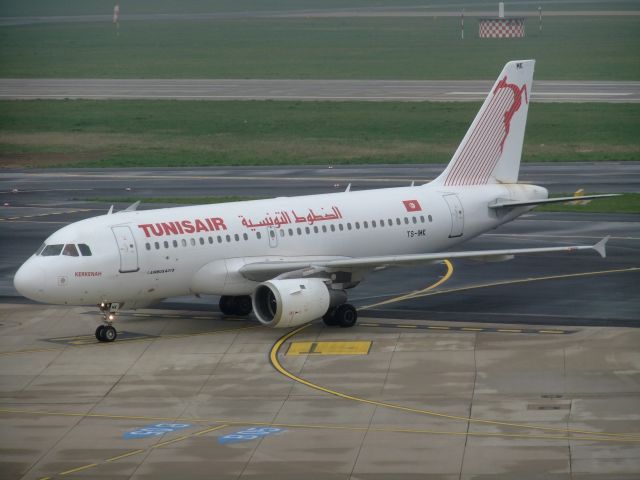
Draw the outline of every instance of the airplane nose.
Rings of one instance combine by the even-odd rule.
[[[44,273],[41,269],[35,266],[28,261],[19,268],[14,277],[14,286],[19,293],[25,297],[33,300],[37,300],[41,293],[40,285],[43,279]]]

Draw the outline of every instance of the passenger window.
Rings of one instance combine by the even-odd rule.
[[[314,233],[318,233],[318,231],[319,231],[317,226],[315,226],[313,227]]]
[[[396,218],[396,223],[397,225],[401,225],[401,220],[400,218]]]
[[[347,229],[350,230],[352,229],[351,223],[349,221],[347,224]]]
[[[256,232],[256,235],[257,239],[261,239],[261,234],[260,232]]]
[[[147,242],[145,245],[147,250],[151,250],[151,246],[150,243]]]
[[[62,244],[56,244],[54,245],[49,245],[45,247],[42,251],[41,255],[44,256],[56,256],[60,254],[62,250],[63,246]]]
[[[164,245],[165,249],[168,249],[169,247],[169,243],[168,241],[164,241]]]
[[[190,241],[191,245],[194,246],[195,246],[196,243],[194,238],[191,238]]]
[[[248,240],[248,236],[247,233],[243,233],[243,238],[246,242]]]
[[[187,246],[187,242],[186,239],[182,239],[181,241],[182,247],[186,247]]]
[[[368,222],[366,221],[363,222],[363,226],[366,230],[368,227]]]
[[[425,222],[425,218],[422,214],[420,217],[420,222],[423,223]]]
[[[273,230],[269,230],[269,234],[271,238],[275,238],[275,232]]]
[[[231,237],[230,235],[226,235],[226,237],[225,237],[227,242],[230,242],[231,241]]]
[[[376,221],[374,220],[372,220],[371,225],[372,223],[372,228],[376,228]]]
[[[356,229],[360,229],[360,224],[359,222],[355,222],[355,227]]]
[[[75,257],[79,256],[78,250],[74,244],[66,244],[64,248],[62,254],[66,256],[71,256]]]
[[[199,238],[199,243],[202,245],[206,244],[205,243],[204,238],[202,237]]]
[[[306,234],[310,234],[310,229],[309,227],[305,227],[305,232]]]
[[[154,242],[154,246],[157,251],[160,247],[159,242]]]
[[[381,219],[380,222],[380,226],[383,227],[385,226],[385,223],[383,219]]]
[[[78,244],[78,247],[82,256],[90,256],[93,254],[92,253],[88,245],[86,244]]]
[[[222,243],[222,238],[221,236],[217,236],[217,241],[218,243]],[[259,239],[259,235],[258,233],[258,237]]]
[[[208,242],[209,244],[213,244],[213,237],[209,236],[208,238]]]
[[[404,222],[405,224],[409,224],[409,219],[408,217],[404,217]]]
[[[302,232],[301,228],[298,227],[296,230],[297,234],[300,235],[302,234]]]
[[[343,224],[339,224],[338,227],[341,232],[342,230],[343,232],[344,228]]]
[[[174,239],[172,243],[173,243],[173,247],[176,248],[178,247],[178,241]]]
[[[322,228],[323,233],[326,233],[327,231],[326,225],[323,225]]]
[[[43,243],[37,250],[35,253],[36,256],[39,255],[46,246],[47,245]]]
[[[432,216],[430,215],[428,215],[428,218],[429,222],[432,222]]]
[[[293,229],[289,228],[288,231],[289,236],[293,236],[294,232],[293,233]]]
[[[285,236],[285,232],[282,228],[280,231],[279,229],[280,235],[283,238]]]
[[[417,222],[417,218],[414,216],[413,218],[412,216],[412,220],[415,225]]]
[[[330,225],[330,230],[333,232],[335,232],[335,225],[331,224],[333,225]]]
[[[234,234],[234,239],[236,242],[239,241],[239,236],[238,234]]]

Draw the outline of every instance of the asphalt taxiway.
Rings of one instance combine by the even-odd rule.
[[[356,188],[389,186],[432,177],[439,167],[380,167],[333,168],[301,167],[261,169],[109,171],[6,171],[0,175],[3,203],[0,230],[0,267],[2,271],[0,314],[0,478],[290,478],[366,479],[393,478],[469,479],[473,478],[630,479],[640,476],[640,300],[636,294],[640,273],[640,215],[532,213],[464,245],[471,249],[594,243],[611,234],[606,260],[594,254],[524,256],[502,263],[457,262],[418,268],[392,269],[371,275],[349,297],[360,309],[360,324],[354,329],[335,329],[316,323],[294,331],[262,328],[255,320],[221,317],[213,299],[174,298],[155,308],[126,313],[117,321],[121,336],[114,344],[98,344],[92,334],[100,319],[95,308],[39,305],[18,299],[10,284],[11,274],[50,232],[71,221],[102,213],[108,205],[84,200],[97,196],[158,196],[159,188],[175,189],[161,195],[226,194],[291,194],[342,189],[348,181]],[[591,182],[587,191],[637,191],[638,163],[617,166],[553,165],[524,166],[523,177],[565,191],[577,179]]]
[[[365,80],[227,79],[0,79],[0,99],[163,99],[186,100],[300,100],[329,101],[483,101],[494,81],[463,81],[445,80],[435,81]],[[536,102],[584,102],[635,103],[640,102],[640,82],[598,81],[536,81],[533,88],[532,100]]]

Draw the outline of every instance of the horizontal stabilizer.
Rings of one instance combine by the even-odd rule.
[[[579,196],[561,197],[523,201],[499,200],[494,203],[489,205],[489,208],[495,209],[500,208],[507,208],[523,206],[529,206],[545,204],[572,202],[600,198],[620,196],[622,194],[598,194],[596,195],[587,195]]]

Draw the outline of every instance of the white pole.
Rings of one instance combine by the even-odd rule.
[[[464,8],[461,13],[461,40],[464,40]]]
[[[539,11],[539,32],[542,32],[543,28],[542,23],[542,8],[540,5],[538,9]]]

